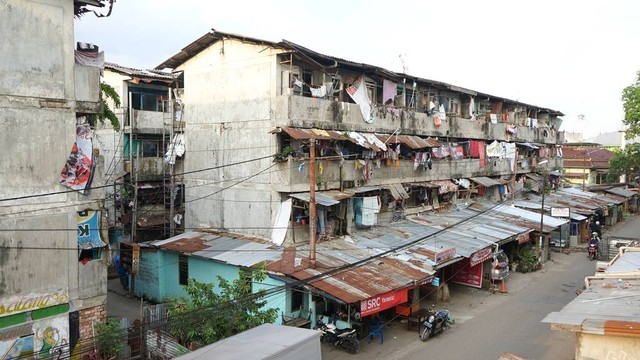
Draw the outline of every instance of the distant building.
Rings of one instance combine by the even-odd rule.
[[[623,145],[631,144],[640,142],[640,136],[629,140],[625,140],[624,136],[624,132],[620,131],[604,133],[598,135],[584,140],[584,142],[599,144],[601,146],[609,150],[614,150],[623,147]]]
[[[593,144],[582,143],[584,144],[567,144],[563,147],[564,165],[564,175],[569,182],[577,186],[605,183],[609,167],[609,162],[614,155],[613,151],[598,147]]]

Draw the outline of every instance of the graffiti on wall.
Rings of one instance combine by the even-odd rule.
[[[17,338],[6,340],[0,340],[0,360],[9,360],[21,358],[25,358],[32,354],[34,350],[34,342],[33,335],[28,335]]]
[[[59,354],[64,359],[69,353],[68,345],[69,341],[68,316],[59,316],[34,323],[33,329],[34,337],[33,345],[35,354],[37,354],[39,358],[45,358],[54,355],[58,356]]]
[[[4,300],[0,300],[0,317],[7,316],[28,311],[40,309],[56,305],[64,304],[68,302],[68,293],[63,290],[51,294],[41,295],[33,295],[23,296],[16,298],[11,298]]]

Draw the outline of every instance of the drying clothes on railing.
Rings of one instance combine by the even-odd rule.
[[[508,135],[509,134],[517,135],[518,131],[518,127],[515,125],[507,125],[506,131]]]
[[[450,146],[449,151],[450,149],[450,155],[453,159],[458,160],[460,160],[464,158],[463,147],[461,146]]]
[[[486,145],[486,156],[489,157],[503,157],[503,149],[498,141],[494,141],[491,143]]]
[[[346,89],[347,94],[351,97],[354,102],[359,105],[363,118],[366,123],[373,123],[373,119],[371,109],[371,102],[368,96],[366,85],[364,78],[364,76],[360,76],[353,84]]]

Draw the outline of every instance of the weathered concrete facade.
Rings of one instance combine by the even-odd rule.
[[[190,154],[185,158],[186,184],[186,228],[214,226],[268,238],[281,202],[291,193],[309,191],[309,158],[290,157],[287,161],[274,163],[270,156],[284,149],[283,137],[270,131],[276,128],[294,128],[334,130],[342,133],[355,132],[385,134],[402,134],[436,138],[442,141],[467,141],[471,139],[538,144],[554,154],[545,156],[549,161],[540,165],[518,158],[515,165],[507,159],[487,159],[487,164],[481,167],[479,159],[468,158],[454,161],[447,159],[435,162],[430,172],[416,172],[412,161],[401,161],[398,166],[375,167],[375,177],[364,179],[356,160],[348,158],[343,161],[324,161],[321,177],[316,178],[317,190],[342,190],[346,186],[370,186],[483,176],[500,176],[508,180],[516,171],[520,174],[535,171],[548,171],[562,167],[562,158],[556,155],[555,146],[564,142],[564,134],[558,131],[561,113],[448,85],[329,57],[286,42],[276,43],[214,31],[202,37],[162,64],[159,68],[172,68],[184,77],[185,96],[186,146]],[[374,108],[375,122],[364,122],[360,106],[351,102],[345,91],[346,86],[356,81],[361,74],[379,79],[369,89]],[[418,106],[409,107],[408,93],[411,89],[410,81],[418,82],[418,90],[427,95],[426,99],[440,97],[452,108],[441,121],[431,111],[417,110]],[[302,96],[308,83],[318,85],[331,80],[330,74],[341,81],[338,95],[322,98]],[[382,78],[395,80],[401,110],[394,116],[382,105]],[[478,114],[469,113],[475,96]],[[293,86],[293,72],[303,85]],[[537,126],[529,125],[534,120]]]
[[[102,189],[93,190],[89,196],[70,191],[59,183],[61,171],[76,140],[77,116],[95,113],[99,110],[99,68],[77,65],[74,60],[74,39],[73,35],[74,1],[33,1],[9,0],[0,2],[0,31],[3,35],[0,51],[4,54],[0,70],[0,143],[4,145],[3,155],[0,161],[0,177],[3,185],[0,191],[0,263],[0,304],[13,310],[0,313],[0,341],[12,340],[2,336],[3,330],[33,323],[32,330],[22,330],[35,334],[35,351],[41,350],[37,343],[38,337],[46,336],[39,324],[57,331],[59,335],[55,347],[70,343],[68,313],[106,304],[106,260],[89,261],[84,265],[79,261],[78,230],[78,210],[101,210]],[[98,174],[104,165],[99,155],[94,153],[93,160]],[[45,299],[35,307],[23,306],[35,299]],[[108,258],[108,252],[103,249],[103,256]],[[60,350],[68,354],[68,346]],[[44,197],[39,194],[58,193]],[[93,182],[101,181],[98,175]]]

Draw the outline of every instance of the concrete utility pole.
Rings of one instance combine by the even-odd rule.
[[[310,246],[310,266],[315,269],[316,263],[316,203],[315,194],[316,178],[315,155],[315,139],[310,139],[310,176],[309,180],[310,186],[309,215]]]

